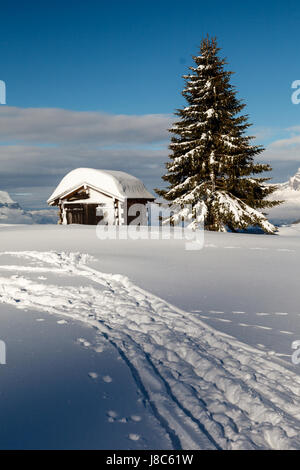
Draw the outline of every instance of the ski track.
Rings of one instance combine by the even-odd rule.
[[[274,360],[268,352],[253,348],[209,327],[195,315],[181,310],[136,286],[126,276],[102,273],[88,266],[91,256],[78,253],[29,251],[25,252],[2,252],[1,254],[24,260],[22,265],[0,265],[0,302],[14,305],[18,308],[31,309],[62,315],[86,322],[95,327],[115,346],[129,367],[135,380],[145,399],[150,405],[154,415],[168,434],[175,449],[300,449],[300,377]],[[92,281],[88,287],[63,286],[46,283],[42,276],[33,276],[50,272],[71,277],[78,276]],[[14,275],[4,278],[3,273],[12,271]]]

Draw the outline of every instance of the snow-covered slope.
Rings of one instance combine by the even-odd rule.
[[[300,167],[296,174],[292,177],[288,181],[284,183],[278,184],[278,190],[271,195],[270,199],[282,200],[285,202],[280,205],[269,210],[268,214],[270,219],[274,223],[279,224],[288,223],[292,223],[296,222],[300,220]]]
[[[168,423],[169,435],[174,445],[184,449],[257,449],[262,448],[285,449],[299,449],[300,418],[300,378],[280,365],[269,361],[270,357],[264,352],[250,347],[205,325],[200,319],[139,288],[123,276],[102,273],[89,267],[89,255],[67,253],[26,251],[1,253],[10,261],[7,265],[0,265],[1,275],[0,300],[23,309],[31,308],[50,313],[54,313],[81,320],[96,328],[113,343],[126,358],[137,375],[160,423]],[[28,279],[27,274],[46,274],[50,272],[59,275],[67,272],[69,277],[78,276],[85,279],[92,278],[93,285],[77,288],[44,283],[37,279]],[[2,276],[6,271],[19,274],[12,277]],[[15,259],[22,260],[23,266],[14,263]]]
[[[95,328],[101,338],[106,338],[124,360],[135,379],[144,403],[148,406],[162,431],[174,449],[190,448],[211,449],[300,449],[300,388],[299,365],[292,364],[293,342],[299,340],[298,276],[299,242],[299,226],[284,229],[284,235],[272,236],[205,232],[205,249],[193,252],[185,251],[183,242],[174,240],[97,240],[94,227],[78,226],[28,227],[2,227],[0,231],[0,311],[5,312],[9,308],[23,309],[25,317],[35,310],[39,315],[56,314],[71,328],[75,319]],[[118,409],[107,408],[110,421],[103,421],[103,435],[112,424],[116,432],[127,434],[127,422],[114,420],[118,412],[122,417],[127,389],[120,386]],[[94,367],[86,371],[96,387],[103,382],[104,372]],[[59,413],[54,406],[52,418],[61,424],[64,420],[63,407]],[[122,379],[109,363],[111,380],[120,384]],[[31,341],[40,341],[39,352],[43,358],[44,344],[32,331]],[[78,413],[83,412],[80,406],[87,398],[83,387]],[[31,400],[32,414],[36,415],[35,403]],[[110,391],[108,387],[106,399],[110,407]],[[144,443],[144,432],[136,442]],[[148,448],[154,445],[148,439]],[[99,437],[99,447],[104,446]]]

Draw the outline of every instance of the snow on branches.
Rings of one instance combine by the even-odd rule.
[[[276,229],[266,218],[260,210],[271,205],[275,205],[280,202],[266,199],[277,187],[265,184],[270,178],[253,178],[253,175],[272,170],[269,165],[255,162],[254,158],[264,150],[261,146],[252,145],[250,136],[246,135],[246,131],[250,125],[247,121],[247,116],[242,116],[241,112],[245,106],[236,96],[236,91],[230,83],[231,72],[224,70],[225,60],[218,57],[219,50],[216,39],[207,38],[202,41],[199,55],[194,57],[195,66],[189,68],[191,73],[184,75],[185,87],[182,93],[187,102],[186,106],[177,110],[176,114],[179,118],[171,127],[170,159],[166,166],[167,172],[162,178],[170,185],[165,189],[157,190],[157,193],[173,203],[179,204],[179,221],[185,204],[191,204],[195,212],[201,213],[200,219],[205,216],[205,225],[207,229],[219,231],[228,230],[243,230],[252,225],[259,225],[266,233],[274,233]]]

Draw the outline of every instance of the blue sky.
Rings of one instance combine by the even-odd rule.
[[[32,197],[16,196],[25,205],[43,206],[43,201],[64,172],[77,166],[90,166],[128,170],[145,180],[148,187],[158,186],[166,157],[167,136],[156,127],[168,124],[174,109],[184,103],[180,94],[183,84],[182,75],[192,63],[192,55],[197,54],[201,38],[208,33],[217,36],[222,55],[227,57],[229,69],[235,72],[232,80],[247,105],[246,111],[249,115],[259,142],[268,146],[265,158],[272,162],[275,180],[284,180],[300,166],[300,106],[291,103],[291,83],[300,78],[299,56],[300,6],[297,1],[222,1],[208,2],[191,0],[186,2],[176,0],[70,1],[28,1],[1,4],[0,52],[1,56],[0,79],[5,81],[7,86],[7,107],[16,109],[7,116],[6,107],[0,106],[0,189],[9,190],[12,194],[27,193]],[[73,136],[56,140],[55,114],[50,119],[46,109],[57,109],[58,119],[70,119],[74,130]],[[93,126],[94,113],[98,113],[99,127],[113,130],[111,137],[100,131],[98,140],[86,130]],[[132,115],[130,131],[117,121],[116,115]],[[27,108],[40,108],[40,115],[25,112]],[[62,109],[74,113],[65,117],[60,113]],[[119,138],[126,131],[131,138]]]

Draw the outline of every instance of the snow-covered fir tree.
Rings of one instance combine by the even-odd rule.
[[[280,201],[265,200],[277,187],[266,183],[270,178],[255,175],[271,170],[270,165],[255,162],[254,157],[264,151],[263,147],[250,144],[253,137],[247,136],[245,132],[250,125],[246,116],[240,114],[245,106],[236,96],[236,91],[230,83],[231,72],[224,70],[225,60],[218,57],[219,49],[215,38],[211,39],[208,37],[201,41],[200,55],[193,57],[196,66],[189,67],[191,72],[183,77],[187,83],[182,93],[188,104],[182,109],[177,110],[176,114],[180,118],[169,131],[173,134],[170,146],[170,161],[166,164],[167,174],[162,178],[169,183],[168,189],[156,190],[159,195],[181,208],[172,220],[175,224],[186,212],[185,205],[192,205],[193,219],[190,226],[195,227],[204,221],[207,229],[216,231],[241,230],[251,226],[258,226],[268,233],[273,233],[277,230],[266,218],[262,211],[265,208],[277,205]]]

